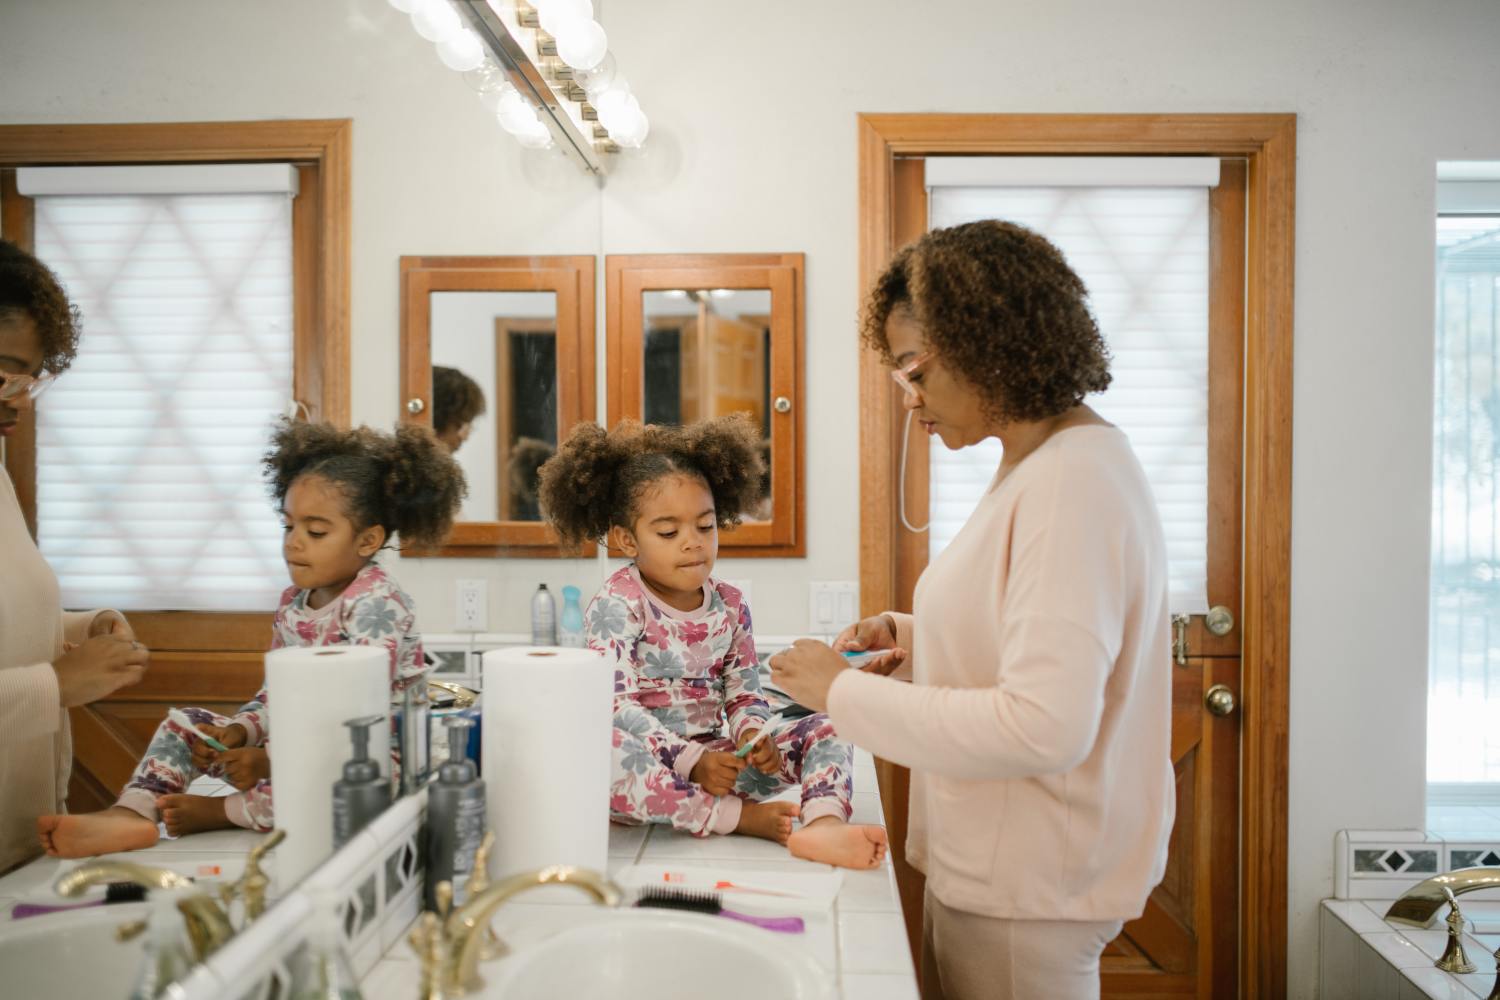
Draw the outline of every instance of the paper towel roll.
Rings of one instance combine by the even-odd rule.
[[[389,776],[390,654],[384,647],[364,645],[284,648],[270,651],[266,657],[270,755],[275,826],[286,831],[286,841],[276,849],[279,888],[284,892],[333,853],[332,788],[352,754],[349,731],[342,723],[361,716],[384,715],[387,724],[371,728],[370,755],[379,765],[383,774]]]
[[[498,879],[543,866],[566,864],[605,872],[608,847],[608,814],[612,733],[613,673],[599,653],[588,649],[549,647],[514,647],[490,651],[483,656],[482,748],[489,828],[496,834],[490,861],[490,877]]]

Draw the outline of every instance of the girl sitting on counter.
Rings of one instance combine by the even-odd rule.
[[[409,541],[438,543],[447,533],[465,492],[463,472],[447,450],[425,429],[405,426],[392,435],[365,428],[342,430],[329,425],[286,422],[277,429],[264,467],[284,525],[283,556],[293,585],[284,592],[274,618],[271,647],[365,644],[386,646],[390,654],[392,699],[428,674],[411,599],[374,559],[396,534]],[[43,847],[50,856],[71,858],[152,847],[158,840],[158,819],[172,836],[237,826],[265,832],[274,827],[268,750],[271,722],[265,688],[230,718],[200,707],[183,710],[194,730],[169,719],[162,723],[116,805],[94,814],[40,816],[36,825]],[[201,774],[221,777],[238,790],[234,795],[214,797],[187,794],[187,787]],[[228,748],[215,750],[205,736]]]
[[[881,864],[887,848],[886,829],[877,825],[851,825],[852,753],[823,714],[809,715],[757,739],[771,715],[760,685],[749,608],[739,590],[712,577],[720,527],[732,527],[757,500],[761,487],[760,438],[747,419],[735,415],[677,428],[624,422],[608,432],[596,424],[580,424],[540,472],[541,511],[566,544],[605,540],[633,560],[607,580],[584,616],[587,644],[603,654],[616,671],[611,818],[627,824],[660,823],[701,836],[744,833],[785,844],[794,856],[860,870]],[[802,803],[763,800],[800,784]]]

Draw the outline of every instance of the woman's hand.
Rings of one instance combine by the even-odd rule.
[[[905,662],[908,655],[906,650],[898,647],[894,622],[889,615],[882,614],[866,618],[842,631],[835,639],[832,649],[839,651],[871,652],[889,650],[889,655],[868,662],[858,667],[861,671],[888,676]]]
[[[824,643],[809,639],[800,639],[791,647],[773,656],[770,661],[773,682],[801,705],[816,712],[826,711],[829,691],[835,679],[848,668],[845,659]]]
[[[198,725],[197,729],[202,733],[217,740],[231,750],[245,746],[248,738],[244,727],[238,724],[231,724],[227,726]],[[220,751],[215,750],[205,740],[197,739],[192,743],[192,759],[195,767],[200,771],[206,771],[210,765],[219,760]]]
[[[779,752],[774,741],[774,736],[769,736],[755,747],[746,758],[750,764],[763,773],[774,776],[779,772],[781,761]],[[753,728],[744,734],[736,747],[740,749],[757,738],[762,730]]]
[[[270,778],[270,769],[268,753],[261,747],[249,747],[220,752],[217,759],[227,781],[239,791],[248,791],[260,781]]]
[[[90,623],[88,633],[89,637],[108,635],[124,639],[131,642],[136,641],[136,636],[125,617],[117,611],[105,610],[96,615]]]
[[[61,704],[66,708],[88,704],[108,696],[120,688],[138,683],[142,679],[150,657],[149,652],[141,643],[111,635],[98,635],[90,638],[75,646],[65,646],[65,653],[52,664],[57,679]]]
[[[736,757],[731,753],[715,751],[705,751],[691,769],[689,780],[700,785],[709,795],[724,796],[731,792],[738,778],[739,773],[747,766],[745,761]]]

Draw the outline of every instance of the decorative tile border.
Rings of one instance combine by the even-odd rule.
[[[1500,839],[1447,839],[1418,830],[1343,830],[1336,835],[1334,899],[1387,900],[1396,898],[1418,882],[1439,873],[1470,867],[1500,867]]]

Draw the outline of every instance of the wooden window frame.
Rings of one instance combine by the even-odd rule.
[[[791,400],[790,413],[778,413],[772,408],[771,486],[773,515],[769,522],[748,522],[720,534],[720,555],[735,557],[806,557],[806,534],[804,353],[805,255],[798,253],[778,254],[630,254],[606,256],[607,345],[607,416],[610,426],[625,418],[641,419],[643,411],[643,366],[644,318],[641,302],[644,292],[685,288],[768,289],[772,292],[770,396]]]
[[[482,291],[553,292],[556,296],[558,431],[560,441],[576,423],[595,420],[595,304],[596,264],[592,255],[517,257],[406,256],[400,258],[401,290],[401,411],[404,422],[432,427],[431,332],[429,296],[434,291]],[[422,557],[555,558],[595,555],[596,545],[587,542],[578,552],[562,550],[556,532],[542,521],[458,522],[442,545],[435,548],[403,547],[403,554]],[[414,414],[412,400],[422,401]],[[488,401],[498,410],[500,402]]]
[[[865,114],[858,117],[860,295],[864,295],[897,247],[892,205],[898,157],[950,155],[1168,155],[1245,157],[1248,176],[1245,309],[1243,483],[1242,722],[1239,996],[1284,997],[1287,987],[1287,845],[1291,508],[1293,291],[1296,115],[1287,114],[1159,115],[1031,115]],[[879,355],[864,349],[860,356],[861,610],[867,616],[890,608],[897,591],[897,554],[888,542],[899,517],[890,486],[900,454],[890,445],[900,408]],[[910,512],[921,518],[926,498],[908,497]]]

